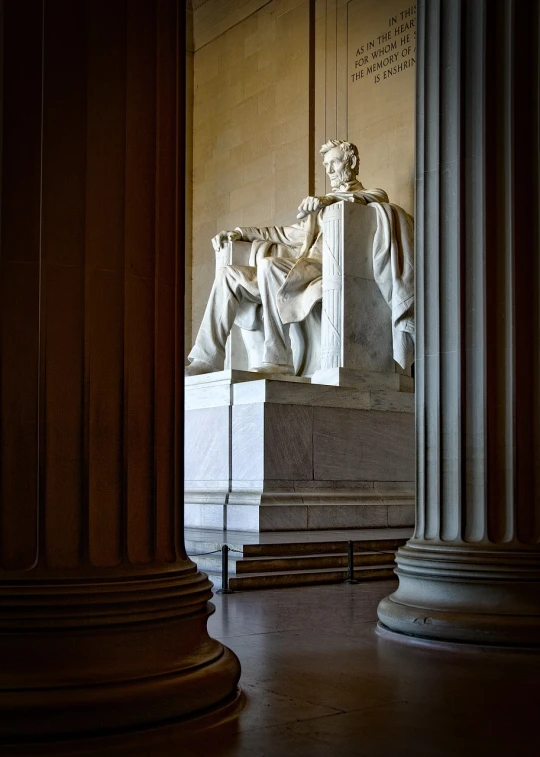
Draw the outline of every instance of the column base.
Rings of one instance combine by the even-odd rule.
[[[540,647],[540,555],[537,551],[484,548],[471,549],[464,547],[428,546],[417,544],[412,541],[398,551],[396,572],[400,582],[397,591],[380,602],[378,609],[378,617],[383,627],[405,636],[431,640],[492,646]]]
[[[99,736],[94,735],[82,736],[76,739],[53,740],[11,743],[0,741],[2,748],[6,747],[6,757],[71,757],[75,754],[82,756],[103,755],[125,757],[144,754],[161,755],[162,751],[181,744],[199,731],[224,725],[238,716],[245,704],[245,695],[238,687],[231,696],[211,709],[191,716],[172,721],[168,721],[140,730],[121,731]],[[230,651],[226,649],[226,656],[231,655]]]
[[[4,714],[0,726],[0,744],[14,747],[81,741],[103,736],[126,738],[126,734],[163,728],[192,729],[221,721],[237,708],[239,701],[238,682],[241,669],[236,655],[207,634],[206,624],[213,607],[209,602],[211,585],[206,576],[198,572],[192,563],[184,563],[179,570],[166,574],[144,575],[105,580],[49,580],[42,582],[13,581],[0,587],[5,610],[0,626],[0,708]]]
[[[538,647],[509,645],[485,645],[477,643],[457,642],[446,641],[424,637],[414,636],[397,632],[390,629],[380,622],[376,625],[376,633],[380,638],[404,645],[411,645],[426,649],[430,649],[441,651],[476,654],[483,654],[486,652],[496,653],[503,652],[520,655],[530,653],[538,654]]]

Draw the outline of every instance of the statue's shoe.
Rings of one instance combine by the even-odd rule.
[[[270,363],[264,363],[260,366],[254,367],[249,370],[252,372],[273,374],[284,375],[293,375],[294,371],[293,366],[289,365],[282,365]]]
[[[188,377],[206,374],[209,373],[214,372],[219,369],[214,368],[211,364],[205,361],[196,359],[191,362],[191,364],[185,368],[185,376]]]

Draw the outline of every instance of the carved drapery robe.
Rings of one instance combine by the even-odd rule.
[[[373,264],[374,278],[391,311],[393,350],[394,360],[407,369],[414,360],[414,232],[413,219],[400,207],[389,203],[387,194],[381,189],[365,190],[360,182],[353,181],[325,196],[335,202],[343,200],[372,206],[377,214],[377,226],[373,247]],[[283,323],[296,323],[304,320],[316,303],[322,299],[322,238],[325,207],[317,213],[310,214],[304,219],[287,227],[237,227],[243,240],[252,242],[249,265],[256,266],[259,259],[268,256],[295,258],[296,262],[277,294],[278,312]],[[244,302],[238,311],[236,322],[242,329],[254,330],[261,327],[261,306],[254,303]]]

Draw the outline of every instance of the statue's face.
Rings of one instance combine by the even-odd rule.
[[[340,148],[337,146],[329,150],[323,157],[323,165],[330,180],[332,189],[338,189],[340,185],[348,182],[354,180],[354,174],[351,166],[349,160],[345,159],[343,153]]]

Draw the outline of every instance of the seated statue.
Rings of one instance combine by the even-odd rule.
[[[413,220],[403,209],[389,203],[387,194],[381,189],[366,190],[358,180],[359,156],[355,145],[341,140],[330,140],[320,150],[332,191],[321,197],[307,197],[299,204],[297,223],[283,227],[247,227],[221,232],[211,241],[217,253],[228,241],[252,242],[250,265],[227,265],[218,269],[195,343],[188,357],[191,363],[186,369],[186,375],[191,376],[223,370],[226,343],[234,323],[245,329],[262,328],[264,333],[264,349],[260,366],[250,369],[261,373],[294,374],[289,333],[289,324],[302,322],[322,296],[322,243],[324,210],[328,206],[343,200],[377,207],[377,231],[373,254],[374,276],[380,290],[391,310],[393,349],[394,359],[404,368],[409,368],[414,358]]]

